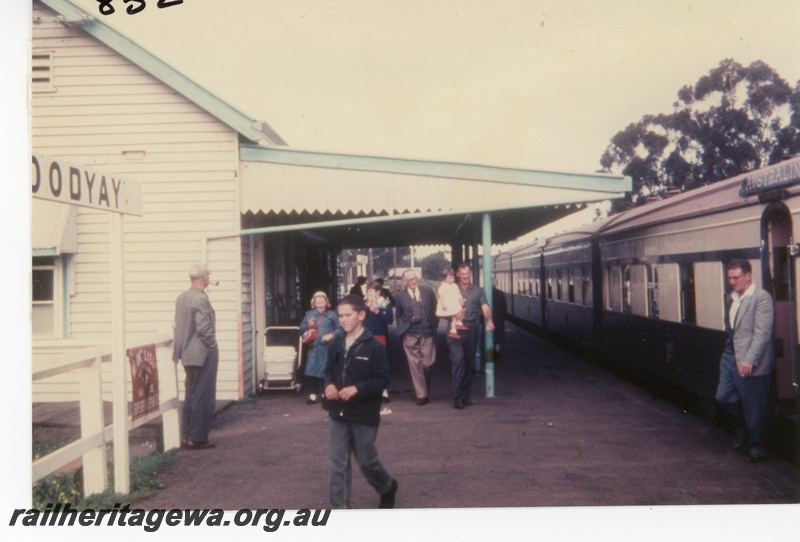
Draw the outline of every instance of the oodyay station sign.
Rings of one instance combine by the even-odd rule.
[[[142,216],[141,186],[137,183],[104,173],[91,170],[82,166],[73,165],[61,160],[38,154],[32,154],[32,197],[112,212]]]

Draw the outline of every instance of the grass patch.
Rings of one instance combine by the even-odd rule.
[[[81,469],[68,473],[51,475],[33,484],[32,507],[43,511],[47,504],[69,503],[72,508],[101,510],[112,509],[116,502],[123,506],[131,502],[145,497],[155,490],[164,487],[156,478],[159,472],[173,464],[174,459],[170,453],[155,452],[150,454],[131,457],[130,484],[130,493],[124,494],[115,492],[113,488],[113,462],[109,462],[108,467],[110,488],[102,493],[91,495],[84,499],[81,493],[82,473]]]
[[[74,435],[74,436],[49,443],[33,443],[32,448],[32,459],[35,461],[64,446],[78,439],[78,435]]]

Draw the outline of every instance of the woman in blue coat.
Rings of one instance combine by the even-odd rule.
[[[330,309],[330,304],[327,296],[322,290],[314,293],[311,300],[311,310],[306,313],[299,327],[301,333],[314,329],[317,337],[311,342],[305,345],[307,352],[306,362],[304,372],[304,386],[309,392],[307,404],[314,404],[323,391],[324,373],[328,355],[327,342],[334,338],[336,332],[341,333],[341,327],[336,312]]]

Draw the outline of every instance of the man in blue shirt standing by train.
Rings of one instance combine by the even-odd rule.
[[[748,463],[764,462],[768,456],[763,441],[767,420],[772,367],[774,360],[772,341],[774,314],[773,302],[770,294],[753,284],[751,264],[745,260],[732,260],[727,267],[727,279],[733,291],[726,306],[725,323],[728,338],[720,363],[720,379],[715,399],[732,417],[736,434],[733,444],[734,449],[742,448],[749,439],[750,451],[746,459]]]

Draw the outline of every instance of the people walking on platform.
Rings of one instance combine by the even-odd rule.
[[[215,312],[205,291],[209,284],[209,270],[205,264],[194,264],[188,272],[192,287],[179,295],[176,301],[174,342],[172,359],[175,363],[182,362],[185,372],[185,396],[183,404],[180,430],[182,447],[195,450],[211,448],[215,446],[209,439],[210,427],[215,412],[217,375],[219,359],[219,352],[216,337]]]
[[[333,338],[336,331],[341,329],[336,312],[330,309],[330,304],[327,296],[323,291],[318,291],[313,294],[311,301],[311,310],[307,311],[299,327],[299,331],[304,334],[304,341],[307,354],[303,371],[303,387],[308,394],[307,404],[311,405],[316,403],[319,395],[323,393],[323,383],[325,367],[328,357],[327,343]]]
[[[423,406],[429,402],[429,388],[430,370],[436,359],[435,337],[438,325],[438,319],[435,315],[436,311],[436,296],[432,288],[419,284],[419,280],[414,269],[406,269],[402,274],[404,287],[396,296],[396,309],[397,333],[401,338],[406,356],[418,406]]]
[[[342,299],[337,308],[338,316],[344,334],[336,336],[329,346],[330,356],[325,371],[325,396],[329,401],[329,415],[331,420],[329,440],[330,482],[330,503],[332,508],[350,508],[351,484],[352,479],[351,456],[355,456],[359,467],[368,482],[380,496],[379,508],[394,508],[398,482],[391,477],[379,460],[375,443],[380,420],[381,391],[388,388],[390,377],[386,348],[363,326],[368,310],[363,299],[356,295],[349,295]]]
[[[389,288],[385,287],[385,279],[382,277],[378,277],[374,280],[379,283],[381,287],[383,297],[387,298],[394,305],[394,300],[393,296],[390,291]]]
[[[437,306],[436,315],[441,318],[448,320],[448,332],[450,337],[459,338],[458,331],[467,329],[458,316],[463,313],[464,301],[459,288],[455,281],[455,273],[451,267],[445,267],[442,271],[442,281],[437,291]]]
[[[374,281],[368,285],[366,304],[368,310],[366,318],[364,322],[364,327],[372,333],[374,337],[386,347],[388,346],[388,326],[394,322],[393,308],[390,300],[384,296],[382,283]],[[388,389],[384,389],[382,395],[382,403],[390,403]],[[393,413],[388,406],[381,409],[381,414],[385,415]]]
[[[365,299],[367,292],[367,278],[364,276],[358,276],[356,282],[349,291],[349,295],[358,295]]]
[[[471,396],[471,389],[472,365],[475,359],[480,329],[480,318],[483,314],[487,331],[494,331],[494,326],[491,308],[481,287],[472,283],[472,274],[470,266],[464,262],[457,267],[458,286],[464,301],[462,320],[467,329],[459,332],[458,339],[448,335],[447,343],[451,366],[451,376],[455,409],[462,409],[466,406],[472,405]]]
[[[727,279],[732,290],[727,303],[724,323],[728,338],[720,362],[720,378],[716,395],[717,402],[732,419],[736,433],[733,443],[735,449],[744,447],[748,440],[750,448],[747,463],[757,463],[767,460],[767,452],[763,441],[767,420],[772,368],[774,361],[772,342],[774,315],[773,301],[769,293],[752,283],[752,268],[747,260],[732,260],[727,267]]]

